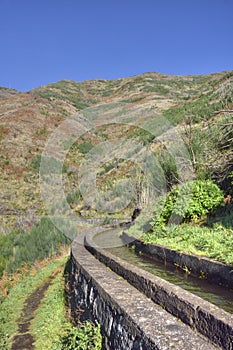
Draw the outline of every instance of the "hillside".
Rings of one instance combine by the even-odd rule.
[[[0,232],[4,234],[17,227],[21,227],[27,230],[38,218],[46,213],[40,194],[39,178],[40,156],[49,137],[65,120],[77,113],[80,117],[85,116],[96,128],[81,135],[74,143],[67,154],[63,170],[63,182],[67,200],[77,216],[84,217],[109,215],[92,209],[84,202],[79,190],[77,170],[84,156],[93,147],[104,141],[116,140],[122,137],[138,140],[153,150],[158,150],[153,131],[150,136],[150,125],[156,124],[158,120],[166,120],[179,131],[190,152],[190,157],[198,177],[212,177],[229,193],[230,175],[233,169],[232,133],[233,85],[233,71],[199,76],[174,76],[155,73],[146,73],[135,77],[113,80],[96,80],[80,82],[65,80],[37,88],[25,93],[0,87],[0,211],[1,217]],[[133,164],[122,159],[114,166],[117,159],[121,158],[122,153],[116,154],[112,162],[108,161],[97,171],[97,186],[100,192],[108,190],[118,181],[132,176],[135,172]],[[169,188],[175,181],[176,173],[171,164],[167,167],[166,157],[160,152],[160,158]],[[137,204],[137,197],[125,210],[122,215],[130,215]],[[138,128],[148,124],[146,131]]]

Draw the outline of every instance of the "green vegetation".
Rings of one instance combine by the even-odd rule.
[[[49,156],[43,157],[42,156],[37,154],[31,161],[31,167],[34,171],[35,173],[39,174],[40,169],[41,170],[41,174],[43,176],[45,172],[45,174],[54,173],[59,173],[61,170],[63,174],[64,173],[67,171],[67,167],[66,165],[61,163],[60,160],[57,159],[53,157],[47,157]],[[42,169],[41,169],[40,168],[42,164]]]
[[[157,151],[157,156],[160,164],[163,170],[165,178],[167,183],[168,189],[172,189],[172,187],[178,183],[179,179],[177,167],[174,159],[168,151],[165,148],[160,151]]]
[[[202,180],[197,180],[190,182],[186,183],[181,186],[177,186],[169,193],[165,199],[161,198],[161,203],[158,204],[158,210],[162,203],[162,211],[156,210],[155,215],[153,219],[153,229],[161,228],[166,230],[166,226],[172,214],[173,218],[172,223],[180,222],[185,220],[186,222],[195,219],[199,218],[214,211],[223,201],[223,193],[216,184],[209,180],[204,181]]]
[[[91,141],[84,140],[83,142],[78,144],[76,143],[71,147],[75,147],[78,148],[78,149],[81,153],[85,155],[86,154],[94,147],[92,143],[91,142]]]
[[[233,264],[233,253],[232,248],[233,242],[232,219],[232,214],[227,213],[223,203],[223,193],[216,184],[209,180],[197,180],[175,188],[164,198],[157,204],[153,218],[151,222],[151,227],[149,231],[141,235],[142,240],[147,244],[153,243],[169,247],[174,250],[208,257],[229,264]],[[132,228],[130,233],[134,234],[134,229]]]
[[[59,99],[63,99],[63,96],[56,92],[52,90],[41,90],[43,91],[38,91],[37,93],[40,97],[50,100],[54,98]]]
[[[198,226],[194,223],[186,223],[177,226],[170,229],[164,236],[164,232],[156,230],[156,232],[147,233],[142,236],[143,241],[148,244],[153,243],[165,246],[178,251],[186,253],[195,254],[199,256],[203,256],[214,259],[232,265],[233,263],[233,252],[232,248],[233,244],[233,233],[231,228],[226,228],[220,223],[215,224],[213,227]]]
[[[63,142],[64,149],[66,150],[70,149],[69,150],[71,153],[76,151],[77,150],[83,154],[84,155],[90,151],[94,146],[92,143],[92,140],[87,139],[86,136],[87,135],[81,135],[79,139],[80,140],[75,141],[68,139]]]
[[[48,85],[47,87],[40,88],[36,93],[41,97],[50,100],[55,100],[55,99],[69,102],[75,107],[80,110],[85,108],[89,106],[91,101],[84,101],[79,84],[74,82],[62,81],[56,83]],[[44,113],[44,110],[41,109],[40,112]]]
[[[66,310],[66,297],[64,293],[65,283],[65,277],[63,271],[64,265],[67,261],[67,257],[63,257],[49,262],[41,269],[35,267],[28,271],[22,274],[19,280],[11,289],[8,295],[2,303],[0,309],[0,348],[3,350],[10,350],[13,335],[17,334],[18,325],[17,323],[20,316],[26,300],[36,289],[48,281],[50,276],[56,275],[46,292],[38,308],[35,312],[31,323],[29,332],[35,338],[35,350],[80,350],[87,349],[100,350],[102,347],[102,339],[100,331],[100,326],[96,326],[87,321],[77,327],[72,324],[68,317]]]
[[[41,162],[41,155],[39,155],[37,154],[35,158],[32,159],[31,164],[32,169],[37,173],[39,173],[40,166]]]
[[[93,326],[90,322],[80,323],[78,327],[73,325],[66,315],[64,290],[65,278],[60,272],[47,291],[32,323],[31,331],[35,336],[35,350],[45,350],[49,349],[54,350],[81,350],[83,349],[98,350],[102,348],[102,339],[100,331],[100,326]]]
[[[35,112],[33,123],[28,123],[26,118],[30,118],[25,108],[25,122],[22,128],[12,121],[10,131],[4,122],[0,127],[1,157],[2,172],[0,178],[1,182],[2,216],[4,224],[0,227],[4,235],[0,233],[0,285],[5,291],[5,297],[1,296],[0,325],[0,347],[5,350],[17,329],[16,321],[19,317],[27,296],[40,286],[60,265],[54,262],[45,267],[38,262],[45,258],[50,259],[58,253],[71,242],[61,231],[68,224],[61,219],[60,231],[46,218],[42,218],[28,233],[21,229],[9,231],[9,227],[18,227],[21,221],[15,221],[19,211],[45,213],[38,199],[38,176],[42,160],[45,172],[40,175],[46,177],[49,172],[64,172],[78,167],[83,158],[102,138],[111,141],[122,137],[136,139],[150,151],[155,153],[166,180],[168,193],[156,206],[154,215],[150,222],[143,226],[144,233],[142,237],[146,243],[154,242],[182,251],[210,257],[233,265],[232,247],[233,243],[232,225],[233,219],[232,209],[233,181],[233,93],[232,72],[200,76],[180,77],[151,73],[136,77],[108,81],[100,80],[78,83],[67,80],[36,89],[31,94],[23,95],[22,105]],[[99,349],[101,345],[99,329],[88,323],[76,328],[66,320],[64,298],[64,280],[60,272],[49,288],[33,322],[31,329],[36,340],[36,349]],[[116,209],[127,199],[127,189],[130,205],[123,211],[115,214],[123,217],[139,204],[144,205],[149,195],[146,187],[145,174],[141,171],[136,172],[136,165],[121,159],[121,150],[116,157],[101,166],[97,175],[97,187],[103,199],[112,202]],[[53,126],[57,127],[63,119],[80,109],[84,110],[82,115],[90,121],[95,121],[98,116],[103,121],[106,113],[107,118],[111,123],[90,131],[72,145],[72,139],[64,141],[64,149],[70,148],[64,167],[56,158],[41,159],[39,152],[44,147],[47,131]],[[156,142],[156,137],[162,134],[164,120],[160,115],[175,125],[187,148],[197,180],[178,187],[180,180],[176,163],[167,149],[167,141]],[[111,215],[93,210],[86,206],[80,192],[77,188],[78,178],[75,170],[72,170],[64,177],[68,204],[83,215],[92,217],[102,215],[105,224],[110,222]],[[16,105],[13,98],[3,109],[9,118],[18,118],[16,109],[20,106],[20,94]],[[58,208],[53,208],[55,214],[60,215],[64,207],[64,203],[57,203]],[[223,195],[230,197],[231,202],[224,206]],[[139,125],[140,121],[150,133],[131,124]],[[17,274],[19,281],[14,287],[12,282]],[[84,109],[98,103],[96,109]],[[30,271],[30,267],[36,262],[37,267]],[[10,212],[16,213],[10,220]],[[132,229],[136,230],[137,220]],[[135,119],[131,114],[135,109]],[[118,114],[117,104],[121,106]],[[77,232],[73,229],[71,237]],[[123,128],[119,123],[126,123]]]
[[[63,247],[70,244],[70,239],[57,229],[47,217],[41,219],[38,223],[33,226],[30,233],[25,232],[22,230],[15,230],[8,234],[0,236],[0,249],[1,253],[0,264],[0,276],[6,271],[10,273],[15,271],[26,263],[30,265],[34,263],[37,260],[42,260],[47,257],[50,257],[57,254]]]
[[[48,116],[49,114],[48,110],[45,108],[39,108],[39,112],[43,115],[44,115]]]
[[[41,129],[36,132],[38,136],[39,135],[46,135],[46,130],[47,129],[43,128]]]
[[[75,205],[73,204],[78,204],[79,200],[80,202],[81,197],[81,193],[80,189],[78,189],[71,193],[68,193],[67,197],[66,198],[67,202],[70,204]]]
[[[146,130],[139,128],[135,130],[130,135],[129,133],[128,138],[135,138],[141,142],[145,145],[149,144],[154,140],[155,136]]]
[[[144,91],[147,92],[153,92],[163,95],[167,95],[169,93],[169,89],[165,88],[162,84],[158,83],[157,83],[153,85],[148,85],[143,88]]]
[[[221,115],[216,118],[193,125],[193,118],[188,119],[182,135],[184,141],[189,152],[191,161],[197,177],[200,179],[215,179],[215,181],[221,185],[222,180],[228,177],[231,170],[233,157],[231,152],[233,145],[233,113],[227,113],[227,115]]]
[[[20,270],[22,271],[19,279],[15,285],[11,288],[6,297],[2,302],[0,308],[0,348],[8,350],[13,335],[17,333],[17,327],[18,329],[17,321],[20,317],[23,307],[25,301],[29,295],[45,281],[48,279],[51,274],[65,263],[65,259],[63,258],[60,260],[55,260],[49,263],[41,269],[35,268],[28,271]],[[9,285],[13,277],[9,276]]]
[[[200,122],[202,118],[208,120],[216,111],[221,110],[222,104],[219,100],[216,103],[216,96],[212,93],[208,93],[200,96],[193,101],[187,101],[183,106],[179,106],[175,107],[169,109],[164,112],[164,117],[171,121],[173,125],[175,125],[181,122],[188,117],[192,117],[194,123]]]
[[[60,344],[52,349],[61,350],[102,350],[102,339],[100,331],[100,325],[96,326],[92,325],[90,322],[86,322],[78,327],[68,327],[64,336],[60,337]]]
[[[111,164],[104,165],[104,169],[102,173],[99,174],[101,175],[107,173],[113,169],[115,168],[115,164],[109,163]]]

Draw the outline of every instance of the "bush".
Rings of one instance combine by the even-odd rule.
[[[80,201],[81,197],[81,192],[79,188],[78,190],[76,190],[72,193],[68,193],[67,197],[66,198],[66,199],[69,204],[73,203],[72,204],[78,203]]]
[[[164,173],[165,178],[169,189],[170,189],[176,184],[177,184],[179,177],[177,166],[174,159],[169,152],[163,149],[159,155],[158,158]]]
[[[156,209],[163,208],[159,213],[159,210],[156,211],[153,220],[153,224],[154,228],[159,227],[165,227],[171,217],[171,222],[175,224],[184,221],[190,221],[201,217],[212,212],[217,208],[224,198],[223,193],[216,184],[215,184],[210,180],[197,180],[190,182],[184,184],[184,185],[175,187],[168,195],[165,200],[163,198]]]
[[[73,328],[67,330],[67,334],[62,336],[61,337],[61,349],[66,350],[84,350],[82,349],[91,350],[101,350],[102,348],[102,338],[100,330],[100,325],[96,326],[92,325],[90,322],[86,322],[81,325],[82,326],[76,327],[71,327]]]
[[[40,173],[39,172],[41,161],[41,155],[36,155],[36,157],[32,159],[31,164],[32,167],[36,173]]]
[[[6,235],[0,235],[0,277],[1,277],[3,273],[7,268],[8,263],[10,259],[11,259],[13,255],[14,243],[17,237],[18,237],[23,233],[19,230],[15,230]]]
[[[154,140],[155,136],[153,134],[146,130],[139,128],[135,130],[134,129],[133,133],[128,136],[129,140],[131,138],[135,138],[139,140],[144,146],[149,144]]]
[[[88,141],[84,140],[85,141],[77,146],[77,147],[82,154],[86,154],[94,147],[92,143]]]

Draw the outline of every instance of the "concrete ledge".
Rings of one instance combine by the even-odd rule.
[[[76,217],[72,220],[80,224],[86,224],[95,225],[99,225],[97,226],[103,225],[108,226],[106,225],[117,226],[122,226],[126,224],[126,223],[130,223],[131,219],[132,218],[121,218],[123,219],[115,218],[108,218],[108,224],[105,224],[106,218],[90,218]]]
[[[141,240],[135,239],[131,236],[124,232],[123,231],[122,237],[124,241],[130,245],[135,245],[136,251],[140,251],[145,254],[160,260],[166,263],[167,262],[174,264],[181,268],[186,267],[190,270],[193,275],[199,276],[203,276],[208,280],[215,283],[223,286],[228,287],[233,289],[233,266],[228,265],[208,259],[209,258],[200,257],[190,254],[181,253],[166,247],[158,245],[152,244],[144,244]]]
[[[222,349],[233,350],[233,319],[232,315],[212,304],[164,280],[128,263],[100,248],[94,243],[93,239],[96,233],[91,231],[85,238],[85,243],[88,250],[92,252],[99,260],[123,278],[157,304],[161,306],[170,313],[181,320],[195,330],[199,332],[206,337]]]
[[[99,322],[102,326],[102,330],[106,340],[104,346],[105,349],[114,350],[150,350],[155,349],[160,350],[166,350],[170,349],[177,350],[185,349],[194,350],[208,350],[217,349],[208,340],[193,331],[162,308],[154,303],[125,280],[105,266],[80,244],[80,237],[72,243],[71,260],[70,286],[71,288],[71,304],[77,318],[81,309],[88,310],[93,320]],[[93,234],[100,231],[95,228]]]

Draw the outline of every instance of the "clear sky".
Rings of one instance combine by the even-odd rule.
[[[114,79],[121,77],[126,77],[152,71],[163,73],[180,75],[209,73],[233,69],[233,0],[0,0],[0,86],[13,88],[24,91],[49,83],[65,79],[80,81],[97,78]]]

